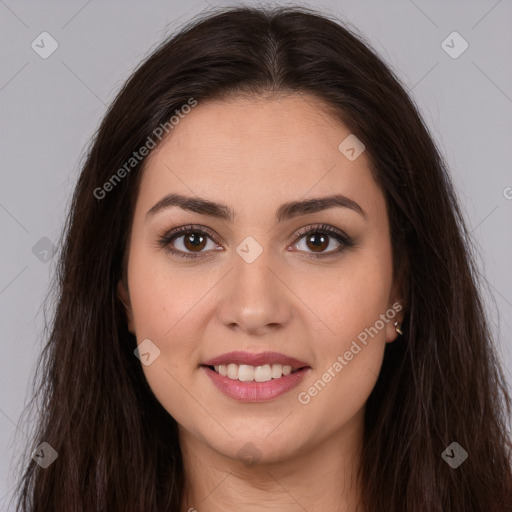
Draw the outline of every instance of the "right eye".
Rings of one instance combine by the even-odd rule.
[[[206,228],[199,226],[184,226],[173,229],[160,238],[159,243],[165,249],[172,254],[185,258],[195,258],[202,257],[204,253],[203,249],[207,248],[208,239],[210,239],[212,247],[209,248],[214,250],[218,245],[214,240],[213,232]],[[175,243],[179,240],[180,247],[176,248]]]

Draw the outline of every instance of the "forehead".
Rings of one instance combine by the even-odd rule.
[[[345,125],[328,114],[324,104],[316,98],[302,95],[289,95],[272,98],[236,98],[227,100],[199,102],[188,114],[184,115],[170,133],[146,160],[140,190],[141,200],[149,207],[169,191],[219,199],[230,204],[252,206],[274,200],[280,202],[301,197],[325,195],[335,192],[356,196],[371,209],[371,203],[376,201],[379,191],[372,177],[367,156],[364,152],[352,162],[340,151],[339,146],[351,133]]]

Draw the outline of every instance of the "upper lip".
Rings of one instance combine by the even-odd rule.
[[[259,366],[277,364],[288,365],[297,368],[308,367],[307,363],[281,353],[266,351],[268,352],[254,353],[239,351],[234,351],[223,354],[204,362],[203,365],[208,366],[214,366],[228,364],[242,364],[254,366]]]

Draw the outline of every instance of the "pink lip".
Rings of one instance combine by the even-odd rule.
[[[304,368],[288,375],[265,382],[257,382],[253,381],[245,382],[234,380],[219,374],[207,366],[201,366],[202,370],[204,370],[215,386],[224,394],[228,397],[243,402],[261,402],[274,399],[284,394],[297,386],[311,370],[311,367]]]
[[[302,368],[308,366],[307,363],[277,352],[271,352],[253,353],[241,351],[234,351],[232,352],[226,353],[204,362],[203,365],[208,366],[213,366],[233,363],[238,365],[243,364],[254,366],[261,366],[267,364],[271,365],[276,364],[288,365],[294,368]]]

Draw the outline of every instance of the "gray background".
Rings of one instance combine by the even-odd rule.
[[[140,60],[162,39],[194,15],[212,5],[228,5],[204,0],[186,4],[176,1],[28,1],[0,0],[1,67],[0,71],[1,149],[0,226],[1,230],[0,298],[2,349],[0,365],[0,510],[6,510],[14,482],[13,467],[16,455],[26,440],[27,426],[18,422],[27,399],[36,360],[42,345],[42,305],[56,261],[51,255],[51,244],[57,242],[85,147],[113,98]],[[509,344],[512,321],[512,278],[509,265],[512,260],[512,144],[512,0],[446,1],[407,0],[387,1],[337,1],[302,3],[335,15],[357,28],[372,44],[409,90],[448,163],[466,217],[479,251],[478,264],[490,284],[484,293],[508,380],[512,384],[512,351]],[[468,49],[457,58],[450,57],[440,44],[455,30],[469,43]],[[59,43],[56,51],[44,60],[30,45],[45,30]],[[457,40],[449,45],[460,48]]]

